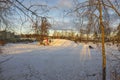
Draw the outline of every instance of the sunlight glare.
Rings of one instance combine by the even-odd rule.
[[[90,51],[89,46],[88,44],[83,44],[83,47],[80,53],[80,60],[84,60],[82,61],[86,60],[91,59],[91,55]]]

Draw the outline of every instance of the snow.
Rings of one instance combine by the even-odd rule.
[[[81,43],[77,44],[72,41],[61,39],[54,39],[50,45],[48,46],[41,46],[36,42],[27,44],[23,43],[15,44],[8,44],[1,48],[4,50],[3,54],[0,55],[0,80],[42,80],[101,80],[102,66],[102,62],[101,53],[99,49],[95,44],[89,43],[90,44]],[[95,49],[90,49],[89,50],[89,45],[92,45],[94,48]],[[107,53],[109,59],[111,60],[111,56]],[[107,76],[107,80],[110,80],[110,76]],[[109,68],[109,62],[107,67]],[[107,72],[109,73],[109,69]],[[107,50],[108,51],[109,47]],[[111,50],[114,51],[116,50]]]

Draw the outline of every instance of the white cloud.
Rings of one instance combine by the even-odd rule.
[[[72,0],[59,0],[57,5],[62,8],[71,8],[72,6]]]
[[[71,23],[67,21],[68,22],[64,21],[66,22],[60,21],[54,21],[54,24],[52,24],[52,29],[71,29],[73,27],[73,23]]]

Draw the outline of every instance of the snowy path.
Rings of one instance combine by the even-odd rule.
[[[6,59],[10,58],[10,59],[7,61],[1,64],[0,63],[1,69],[0,80],[4,79],[5,80],[97,80],[97,78],[101,77],[99,76],[101,73],[101,54],[95,49],[91,49],[91,51],[88,47],[88,45],[83,44],[79,44],[79,45],[71,41],[65,40],[54,40],[50,46],[39,46],[33,43],[29,44],[9,44],[4,47],[5,53],[9,53],[0,56],[0,62]],[[13,57],[11,58],[9,57]]]

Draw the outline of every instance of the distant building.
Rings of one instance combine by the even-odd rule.
[[[0,31],[0,40],[12,39],[16,37],[15,36],[14,33],[9,32],[4,30],[5,31]]]

